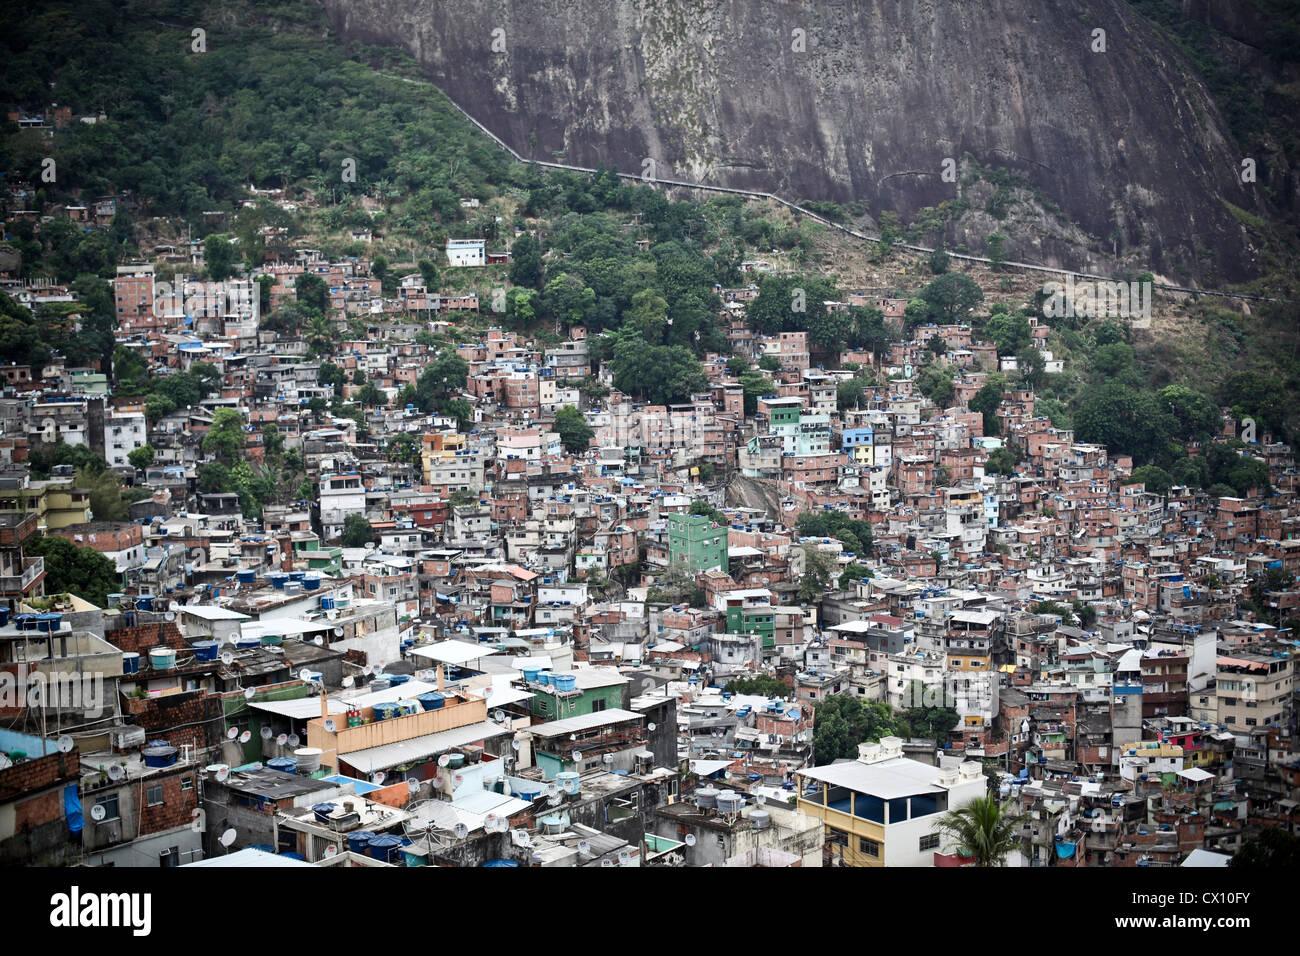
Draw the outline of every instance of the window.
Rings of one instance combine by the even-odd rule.
[[[861,853],[872,858],[879,858],[880,852],[880,844],[876,841],[861,836],[859,841]]]
[[[939,848],[940,842],[940,838],[937,834],[921,836],[919,843],[919,851],[935,850]]]
[[[193,788],[194,777],[183,777],[181,780],[181,786],[182,792]]]
[[[592,701],[592,713],[603,711],[606,709],[607,701],[602,699]]]
[[[146,793],[147,806],[155,806],[163,804],[163,789],[162,785],[155,785],[147,788]]]
[[[112,794],[101,798],[96,801],[96,806],[100,806],[104,808],[105,813],[102,822],[114,820],[119,818],[119,799],[117,794]]]

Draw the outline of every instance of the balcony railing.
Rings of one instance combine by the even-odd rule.
[[[45,570],[43,557],[24,558],[22,575],[14,575],[0,576],[0,593],[9,593],[20,594],[25,592]]]

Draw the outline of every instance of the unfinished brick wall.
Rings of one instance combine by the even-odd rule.
[[[179,749],[186,745],[196,748],[197,753],[191,753],[191,759],[197,759],[197,755],[221,743],[224,726],[221,698],[198,691],[155,698],[142,699],[121,696],[123,713],[132,714],[133,722],[144,729],[149,740],[164,739]]]

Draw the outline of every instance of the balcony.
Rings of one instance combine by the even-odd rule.
[[[45,570],[43,557],[24,559],[22,575],[12,575],[0,576],[0,594],[25,595]]]

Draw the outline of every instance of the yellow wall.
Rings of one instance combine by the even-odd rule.
[[[833,809],[800,796],[797,806],[800,812],[820,819],[828,830],[828,842],[830,828],[848,833],[848,846],[832,846],[832,854],[841,858],[843,865],[854,867],[883,867],[885,856],[885,829],[884,825]],[[861,837],[873,840],[879,845],[879,856],[872,858],[859,850]]]

